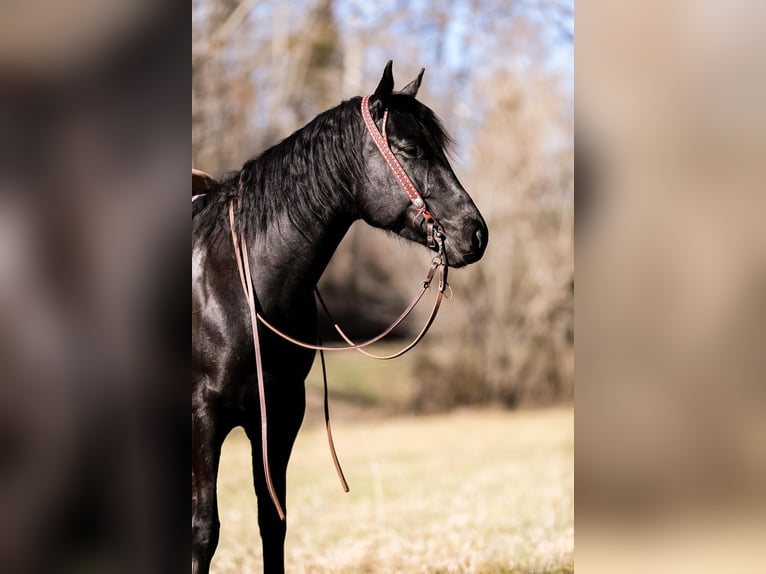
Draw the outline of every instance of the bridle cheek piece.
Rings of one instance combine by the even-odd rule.
[[[428,247],[432,249],[438,249],[439,257],[444,257],[444,229],[428,209],[425,201],[389,146],[386,131],[386,126],[388,115],[388,109],[384,109],[381,130],[379,130],[372,117],[369,104],[370,96],[364,96],[361,103],[361,112],[367,130],[376,146],[386,162],[392,174],[417,211],[412,223],[416,228],[419,224],[419,218],[422,216],[426,223],[426,231]]]
[[[229,204],[229,218],[234,254],[242,287],[250,314],[256,365],[261,419],[262,461],[267,487],[280,519],[284,520],[285,515],[273,485],[268,455],[267,420],[264,374],[261,357],[258,329],[259,322],[282,338],[300,347],[320,351],[324,383],[324,410],[326,429],[332,458],[344,490],[348,492],[349,488],[338,460],[332,437],[328,403],[328,389],[323,351],[355,350],[374,359],[388,360],[402,356],[420,342],[434,322],[447,288],[447,275],[448,265],[444,248],[445,237],[442,227],[428,209],[425,201],[389,147],[385,132],[388,110],[383,113],[382,132],[377,129],[369,110],[369,95],[362,99],[361,111],[367,130],[400,186],[418,212],[412,223],[417,228],[421,215],[425,221],[428,247],[438,251],[431,264],[420,291],[397,319],[379,335],[361,343],[354,343],[333,319],[317,288],[315,293],[324,311],[347,346],[335,347],[324,346],[318,339],[317,344],[309,344],[294,338],[275,327],[257,312],[253,278],[248,254],[249,250],[244,233],[236,231],[233,199]],[[438,270],[439,276],[438,292],[430,314],[425,324],[414,339],[399,351],[386,355],[377,355],[366,351],[366,347],[384,338],[410,314],[429,288]],[[241,211],[242,190],[240,182],[237,197],[237,211]],[[204,194],[193,197],[193,201]]]

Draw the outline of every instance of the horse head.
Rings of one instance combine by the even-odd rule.
[[[396,233],[406,239],[437,249],[429,230],[429,222],[436,226],[437,232],[443,236],[443,250],[450,267],[461,267],[479,260],[484,254],[488,240],[488,228],[478,209],[457,178],[447,158],[446,150],[451,140],[434,112],[416,99],[424,70],[400,91],[395,92],[391,61],[388,61],[376,91],[362,105],[368,104],[371,118],[396,160],[392,162],[386,160],[385,153],[374,141],[374,132],[367,133],[363,149],[363,161],[367,177],[356,193],[361,217],[370,224]],[[398,163],[417,191],[408,194],[396,172]]]

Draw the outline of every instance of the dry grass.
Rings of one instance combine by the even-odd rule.
[[[571,407],[527,412],[468,411],[442,416],[368,420],[335,424],[336,443],[352,490],[348,496],[341,491],[329,457],[323,428],[314,425],[302,430],[295,447],[288,475],[288,504],[287,571],[294,573],[558,573],[573,572],[573,413]],[[220,479],[221,541],[212,567],[217,574],[260,572],[261,567],[256,505],[251,483],[249,447],[243,432],[234,432],[224,447]]]

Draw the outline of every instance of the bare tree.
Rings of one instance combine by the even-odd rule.
[[[572,397],[573,389],[573,160],[571,122],[553,78],[520,78],[503,73],[486,85],[497,97],[486,116],[484,134],[474,145],[474,168],[468,182],[470,190],[485,212],[490,230],[490,246],[484,260],[476,268],[453,274],[454,289],[460,299],[441,324],[439,344],[430,346],[417,367],[422,385],[416,400],[417,409],[437,409],[465,403],[498,403],[508,406]]]

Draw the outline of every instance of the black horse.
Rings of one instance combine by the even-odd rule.
[[[254,480],[265,572],[283,572],[286,522],[281,520],[267,489],[261,449],[261,425],[253,339],[248,306],[242,291],[229,228],[229,203],[241,196],[241,204],[236,211],[236,228],[246,237],[258,311],[280,329],[303,341],[316,342],[317,315],[313,290],[335,250],[352,223],[358,218],[420,244],[427,244],[426,221],[417,221],[418,209],[402,191],[365,127],[358,96],[324,113],[280,143],[245,163],[240,171],[208,184],[208,193],[193,202],[192,253],[192,563],[194,572],[208,573],[219,535],[216,481],[222,442],[235,425],[244,427],[252,446]],[[390,147],[445,232],[444,251],[450,265],[458,268],[481,259],[487,244],[488,232],[485,221],[451,169],[444,151],[451,141],[433,112],[415,99],[423,72],[400,92],[393,92],[394,82],[389,61],[369,106],[375,124],[385,130]],[[314,351],[297,348],[261,326],[258,330],[262,352],[268,426],[268,451],[274,488],[281,504],[285,508],[286,467],[305,410],[305,380],[314,359]],[[388,120],[383,127],[384,110],[388,110]]]

